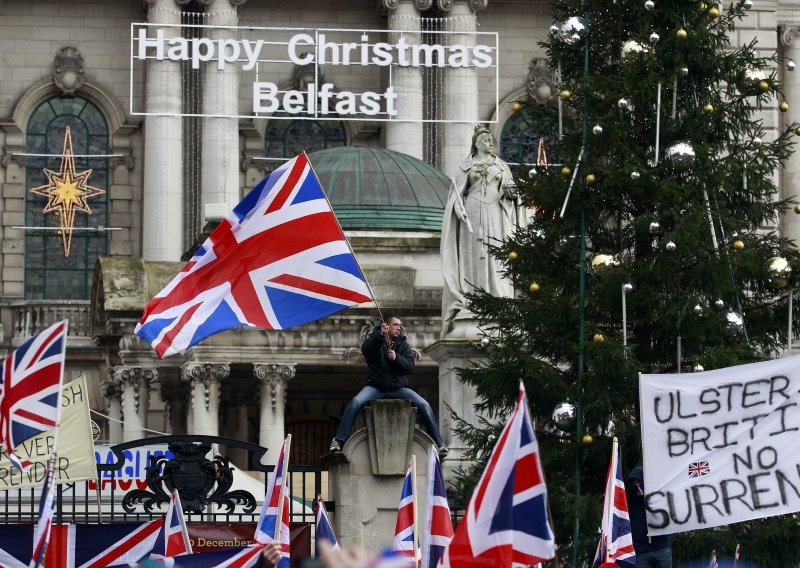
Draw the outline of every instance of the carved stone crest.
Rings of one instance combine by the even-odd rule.
[[[54,59],[52,74],[52,78],[55,84],[64,95],[73,95],[83,86],[85,78],[84,73],[84,60],[82,55],[75,46],[65,46],[60,48]]]
[[[546,59],[540,58],[536,58],[532,60],[529,68],[527,90],[530,98],[539,104],[547,104],[552,101],[556,90]]]

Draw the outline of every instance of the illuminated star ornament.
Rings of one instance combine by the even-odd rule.
[[[69,257],[76,210],[89,214],[93,213],[86,200],[92,197],[104,194],[105,190],[88,185],[88,179],[94,170],[90,169],[80,172],[76,172],[70,127],[66,126],[60,169],[57,173],[44,167],[43,171],[48,179],[48,184],[30,189],[32,193],[48,198],[48,202],[43,209],[43,213],[55,212],[58,214],[60,231],[63,240],[65,256]]]

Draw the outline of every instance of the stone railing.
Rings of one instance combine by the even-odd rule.
[[[69,338],[91,339],[91,330],[89,309],[90,305],[89,301],[79,300],[33,300],[11,304],[13,327],[13,334],[12,343],[16,346],[54,323],[64,319],[69,319],[69,327],[68,334]]]

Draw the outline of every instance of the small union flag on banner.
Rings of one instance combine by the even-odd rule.
[[[698,462],[694,462],[689,464],[688,469],[688,478],[702,477],[710,473],[710,467],[708,461],[700,461]]]

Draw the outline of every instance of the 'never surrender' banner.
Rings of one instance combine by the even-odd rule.
[[[670,534],[800,511],[800,355],[775,360],[698,373],[654,375],[640,375],[640,398],[648,529],[650,535]]]

